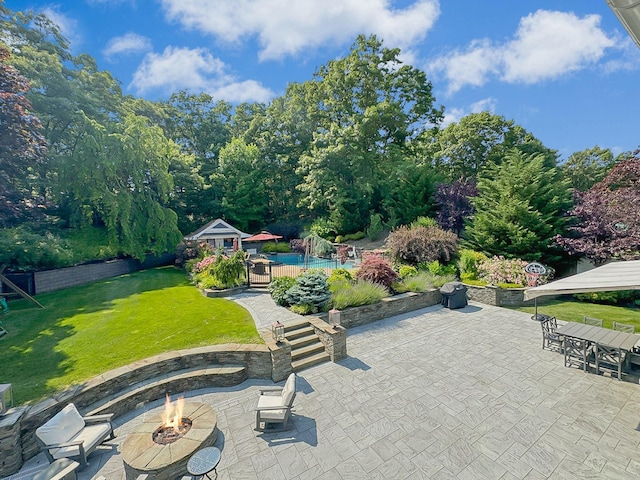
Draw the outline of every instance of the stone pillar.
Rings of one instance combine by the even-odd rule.
[[[293,370],[292,369],[292,365],[291,346],[289,342],[285,341],[276,342],[271,340],[267,345],[271,353],[272,369],[272,379],[274,382],[278,382],[287,378]]]
[[[0,416],[0,477],[7,477],[19,471],[23,464],[21,433],[21,419],[26,410],[26,407],[18,407],[9,410],[5,415]]]

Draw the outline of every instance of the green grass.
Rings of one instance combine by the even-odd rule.
[[[617,306],[597,304],[574,300],[554,300],[538,305],[538,312],[553,316],[561,320],[578,322],[582,322],[584,316],[595,317],[603,320],[603,325],[607,328],[611,328],[613,320],[620,323],[632,324],[636,325],[636,331],[640,333],[640,309]],[[520,307],[515,309],[517,310],[529,313],[534,313],[534,307]]]
[[[194,287],[183,272],[172,266],[140,272],[65,290],[38,295],[37,300],[46,307],[41,309],[21,299],[9,302],[10,311],[0,317],[9,333],[0,339],[0,383],[13,383],[15,403],[20,404],[41,399],[74,384],[78,384],[104,372],[162,352],[221,343],[263,343],[251,316],[244,308],[229,300],[206,298]]]

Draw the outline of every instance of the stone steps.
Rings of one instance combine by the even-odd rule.
[[[285,324],[285,337],[291,346],[292,370],[297,372],[315,365],[329,361],[331,357],[326,353],[324,345],[316,334],[312,325],[306,319],[301,321]]]
[[[84,415],[93,415],[105,413],[113,413],[117,417],[125,413],[140,407],[146,403],[163,398],[167,394],[174,397],[186,391],[212,387],[225,387],[239,384],[248,378],[246,367],[233,365],[211,365],[202,368],[198,367],[174,371],[163,375],[136,383],[81,410]]]

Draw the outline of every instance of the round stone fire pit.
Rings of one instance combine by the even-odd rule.
[[[207,405],[187,402],[184,407],[183,417],[191,421],[191,428],[181,437],[169,444],[160,444],[153,441],[153,435],[162,423],[162,416],[163,406],[146,413],[143,423],[127,436],[122,445],[121,450],[127,480],[135,480],[138,475],[146,474],[155,480],[172,480],[187,473],[186,466],[190,456],[198,450],[214,444],[218,435],[216,411]]]

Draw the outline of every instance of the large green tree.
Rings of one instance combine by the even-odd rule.
[[[508,258],[521,258],[532,261],[543,261],[552,265],[560,259],[560,250],[552,241],[554,236],[565,231],[566,221],[565,213],[571,205],[570,185],[556,168],[548,168],[543,154],[526,155],[515,149],[507,154],[500,164],[493,163],[485,168],[478,179],[478,195],[471,200],[476,212],[467,224],[464,235],[466,245],[490,255],[502,255]]]
[[[573,153],[560,167],[563,174],[566,178],[570,180],[572,188],[578,191],[583,192],[588,190],[594,185],[602,180],[615,163],[613,153],[608,149],[604,149],[597,146],[593,148]]]
[[[45,160],[47,145],[45,138],[40,133],[40,121],[32,112],[32,107],[26,95],[30,87],[27,79],[8,63],[10,51],[0,44],[0,227],[10,227],[22,222],[29,216],[33,216],[40,202],[30,187],[38,164]]]
[[[528,154],[539,153],[544,153],[547,166],[552,167],[555,163],[555,154],[544,147],[540,141],[512,120],[486,111],[467,115],[458,122],[454,122],[431,137],[427,135],[422,137],[424,155],[433,162],[434,167],[450,181],[462,178],[476,178],[486,166],[492,163],[499,164],[510,150],[517,148]]]
[[[425,130],[435,128],[442,119],[442,110],[434,107],[432,87],[424,72],[411,66],[403,65],[399,58],[400,50],[384,48],[378,38],[359,36],[348,55],[319,68],[311,81],[304,85],[308,113],[316,122],[310,149],[301,157],[298,171],[304,178],[299,188],[302,193],[301,204],[317,215],[327,216],[337,231],[346,232],[365,228],[370,211],[381,211],[396,170],[410,152],[407,144]]]

